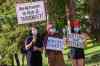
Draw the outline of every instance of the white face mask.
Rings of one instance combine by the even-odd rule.
[[[52,28],[48,31],[55,33],[56,31],[56,29],[54,28]]]
[[[80,30],[80,28],[74,28],[75,33],[76,32],[79,32]]]
[[[32,28],[32,33],[35,37],[37,34],[37,29],[36,28]]]
[[[50,24],[47,25],[47,30],[50,28],[52,28],[52,25]]]

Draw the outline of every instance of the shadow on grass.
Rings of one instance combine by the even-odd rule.
[[[86,54],[85,53],[86,57],[88,55],[100,54],[100,50],[93,52]],[[92,50],[91,49],[91,51],[92,51]]]
[[[99,46],[100,46],[100,43],[93,43],[93,46],[87,47],[85,48],[86,50],[89,49]]]
[[[86,58],[86,62],[87,64],[100,62],[100,50],[99,53],[94,54],[89,57]]]

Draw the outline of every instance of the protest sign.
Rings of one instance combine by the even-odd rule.
[[[18,23],[19,24],[29,23],[34,22],[45,21],[46,20],[46,16],[45,11],[44,2],[42,1],[36,1],[36,2],[22,3],[17,3],[16,6],[16,11]]]
[[[81,36],[78,34],[69,34],[68,37],[68,42],[69,40],[68,46],[70,47],[83,48],[84,48],[84,44],[82,43],[84,43]]]
[[[64,47],[64,40],[59,38],[52,37],[48,37],[48,39],[46,49],[52,50],[63,51]]]

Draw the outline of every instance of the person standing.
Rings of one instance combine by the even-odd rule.
[[[75,66],[85,66],[85,57],[84,52],[85,42],[88,38],[89,40],[89,38],[88,34],[84,33],[80,31],[80,21],[78,20],[74,20],[76,21],[72,22],[71,30],[71,34],[69,34],[67,38],[68,44],[71,50],[71,51],[72,65]]]
[[[27,51],[26,56],[27,54],[27,60],[28,66],[42,66],[42,53],[43,49],[42,36],[34,26],[32,26],[32,31],[30,32],[30,36],[28,36],[25,42],[25,46]]]
[[[59,38],[61,38],[62,40],[63,36],[61,36],[59,32],[57,32],[56,28],[55,28],[53,23],[48,23],[47,26],[47,33],[45,41],[46,41],[45,44],[45,48],[47,54],[48,58],[48,62],[49,66],[65,66],[63,55],[62,51],[55,50],[49,49],[46,48],[47,46],[48,37],[51,37],[56,38],[54,37]]]

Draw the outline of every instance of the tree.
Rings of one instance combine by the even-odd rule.
[[[91,28],[91,32],[97,40],[98,41],[100,41],[100,34],[99,36],[100,32],[100,3],[99,5],[100,1],[100,0],[91,0],[87,1],[89,2],[89,10],[90,20]]]
[[[69,19],[73,19],[76,14],[75,8],[76,10],[75,0],[67,0],[66,6],[66,10],[68,10],[69,14]],[[67,14],[67,11],[66,12]]]

